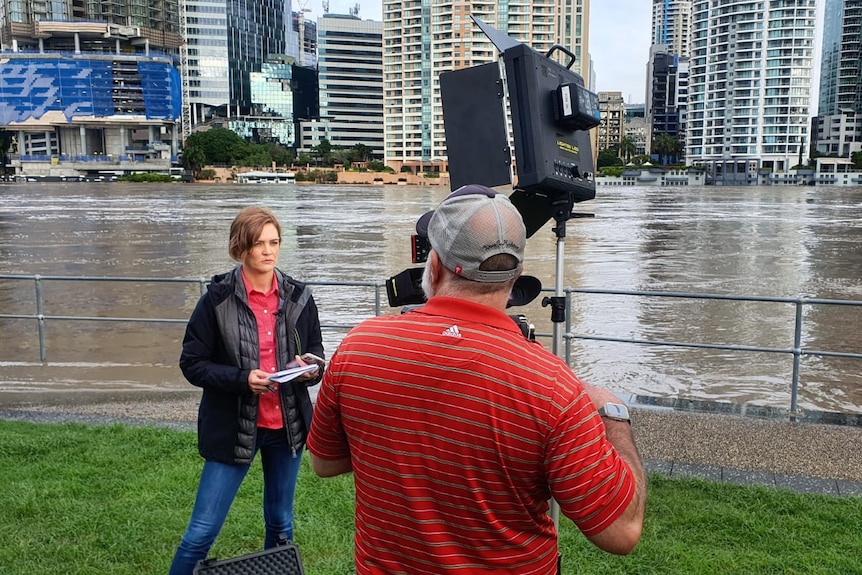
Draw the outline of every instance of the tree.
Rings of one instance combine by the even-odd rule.
[[[199,178],[202,169],[206,164],[207,159],[205,153],[202,148],[194,145],[190,145],[183,149],[181,158],[183,167],[187,170],[191,172],[194,178]]]
[[[273,162],[274,162],[278,165],[284,166],[288,166],[292,164],[295,156],[291,150],[279,144],[270,143],[266,145],[267,150]]]
[[[618,148],[618,152],[624,163],[628,163],[631,157],[634,156],[637,151],[637,146],[635,140],[629,136],[624,136],[620,141]]]
[[[12,135],[10,132],[0,131],[0,171],[5,172],[8,164],[7,158],[12,142]]]
[[[622,164],[622,162],[618,156],[617,151],[611,147],[600,152],[597,159],[597,168]]]
[[[684,144],[677,138],[672,138],[672,155],[675,164],[680,163],[680,159],[683,154],[684,150]]]
[[[236,160],[236,163],[243,166],[252,167],[269,168],[273,161],[271,156],[264,146],[255,146],[242,158]]]
[[[671,157],[679,147],[679,142],[667,134],[660,134],[653,137],[651,151],[658,155],[659,162],[663,165],[668,164]]]
[[[862,151],[858,151],[851,154],[851,161],[854,168],[858,169],[862,169]]]
[[[348,170],[351,164],[352,149],[344,149],[339,147],[332,150],[329,156],[329,160],[332,164],[336,163],[342,165]]]
[[[326,138],[322,138],[317,146],[313,146],[311,150],[313,154],[320,158],[324,165],[331,165],[332,147],[331,143]]]
[[[214,128],[209,130],[193,133],[186,141],[186,145],[191,145],[199,148],[205,153],[206,163],[230,165],[238,158],[243,158],[248,154],[249,144],[233,131],[222,128]]]
[[[351,149],[351,160],[358,162],[366,162],[370,160],[372,156],[373,151],[370,147],[360,143],[356,143]]]

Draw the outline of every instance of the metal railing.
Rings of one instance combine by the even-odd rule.
[[[562,336],[566,340],[565,351],[565,361],[571,364],[571,340],[576,339],[661,346],[669,346],[683,348],[772,353],[792,355],[793,361],[791,387],[790,414],[799,413],[798,402],[800,363],[802,356],[834,357],[862,359],[862,353],[838,352],[832,351],[803,349],[802,338],[804,321],[803,310],[806,305],[828,305],[862,307],[862,301],[799,297],[791,298],[759,296],[725,295],[700,293],[574,288],[564,289],[566,300],[566,333]],[[792,304],[795,308],[793,346],[789,348],[766,347],[745,345],[700,343],[622,338],[577,334],[571,333],[571,295],[576,294],[591,294],[715,300],[720,300]]]
[[[862,359],[862,353],[830,351],[803,348],[804,306],[821,305],[862,307],[862,301],[799,297],[794,298],[657,291],[636,291],[607,289],[565,288],[565,331],[562,335],[566,362],[571,365],[572,340],[584,340],[696,349],[705,349],[741,352],[756,352],[791,355],[793,364],[792,369],[790,415],[799,413],[798,396],[801,358],[805,356]],[[572,333],[572,298],[573,294],[689,299],[696,300],[725,300],[741,302],[758,302],[788,304],[795,307],[793,346],[786,348],[748,345],[704,343],[617,337]],[[0,320],[11,319],[33,320],[37,322],[40,361],[44,364],[48,358],[45,340],[45,322],[50,321],[74,321],[168,323],[186,324],[188,318],[162,318],[60,315],[45,315],[42,286],[44,281],[77,282],[119,282],[197,284],[202,295],[210,278],[157,278],[28,275],[0,274],[0,280],[33,281],[35,288],[34,297],[35,313],[0,313]],[[308,286],[362,287],[373,290],[373,308],[375,316],[382,313],[385,282],[322,282],[306,281]],[[355,324],[321,323],[321,329],[349,330]],[[550,338],[553,334],[537,333],[535,337]]]

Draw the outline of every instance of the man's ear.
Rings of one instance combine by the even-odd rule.
[[[428,263],[431,267],[432,280],[435,282],[439,281],[443,276],[444,269],[445,267],[436,251],[432,250],[429,252]]]

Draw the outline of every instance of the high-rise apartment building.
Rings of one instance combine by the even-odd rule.
[[[318,136],[322,132],[332,145],[347,148],[360,144],[370,147],[375,158],[382,159],[384,147],[383,112],[383,73],[382,22],[360,19],[354,15],[326,14],[318,20],[318,64],[320,99],[320,120],[314,131]]]
[[[707,182],[719,184],[753,183],[760,167],[783,173],[796,164],[807,148],[813,60],[815,20],[815,0],[783,0],[779,1],[729,0],[719,3],[708,0],[693,0],[686,155],[688,164],[703,164],[707,169]]]
[[[638,104],[626,103],[625,108],[624,125],[625,137],[629,138],[635,145],[636,150],[634,155],[645,155],[647,148],[646,146],[648,138],[648,126],[645,119],[646,115],[645,108],[646,104]]]
[[[184,48],[184,92],[185,120],[193,126],[217,116],[233,116],[250,114],[253,108],[251,74],[261,72],[262,66],[273,55],[286,54],[286,0],[183,0],[186,44]]]
[[[177,0],[108,0],[101,2],[27,2],[0,0],[0,129],[12,136],[11,163],[5,167],[18,177],[39,177],[51,179],[110,178],[131,172],[158,171],[168,173],[178,149],[177,121],[180,115],[181,87],[177,54],[181,41]]]
[[[597,142],[597,152],[611,148],[618,147],[622,139],[625,135],[624,120],[625,116],[625,106],[622,94],[621,92],[597,92],[601,121],[598,127]]]
[[[688,59],[691,36],[692,0],[653,0],[652,19],[652,40],[647,67],[645,100],[646,110],[647,137],[646,150],[659,161],[672,160],[678,161],[681,157],[684,146],[688,82]],[[675,152],[669,152],[667,142],[675,142]],[[657,149],[653,149],[654,140],[662,143]]]
[[[39,40],[51,40],[47,44],[56,45],[60,42],[60,33],[51,34],[50,38],[45,38],[49,31],[45,28],[48,22],[104,22],[115,27],[124,27],[126,32],[135,32],[136,45],[175,53],[182,40],[179,22],[179,0],[103,0],[99,2],[88,2],[68,0],[33,2],[26,2],[11,0],[0,0],[0,44],[13,50],[17,47],[29,49],[45,44]],[[70,27],[66,35],[70,47],[74,48],[72,31],[76,28]],[[102,44],[110,49],[116,44],[107,36]],[[88,45],[94,44],[92,38]]]
[[[647,88],[646,119],[650,129],[648,135],[647,149],[659,160],[673,157],[679,160],[684,147],[686,135],[685,131],[688,99],[689,61],[688,57],[672,52],[669,46],[664,44],[656,44],[650,47],[650,58],[647,71]],[[653,142],[661,136],[668,136],[677,146],[677,150],[673,152],[653,148]]]
[[[845,158],[862,148],[862,135],[860,131],[862,116],[862,91],[860,87],[860,69],[862,61],[862,3],[857,0],[826,0],[823,31],[823,45],[820,72],[818,115],[813,121],[813,135],[817,151],[826,154],[836,154]]]
[[[686,56],[689,54],[689,48],[691,24],[691,12],[692,0],[653,0],[652,19],[652,39],[651,44],[662,44],[667,46],[670,53]]]
[[[383,41],[384,45],[383,80],[386,163],[397,170],[406,165],[416,170],[436,164],[442,164],[447,154],[438,76],[444,72],[496,61],[498,54],[495,47],[472,21],[471,15],[544,54],[554,45],[563,46],[575,55],[575,63],[570,68],[587,80],[589,76],[588,40],[589,0],[518,0],[477,2],[464,0],[383,0]]]

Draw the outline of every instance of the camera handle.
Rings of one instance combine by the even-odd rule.
[[[565,67],[568,69],[571,69],[571,67],[576,60],[576,57],[571,51],[560,45],[553,45],[547,52],[545,55],[546,58],[550,59],[554,52],[558,51],[562,52],[567,55],[570,59],[568,63]]]

